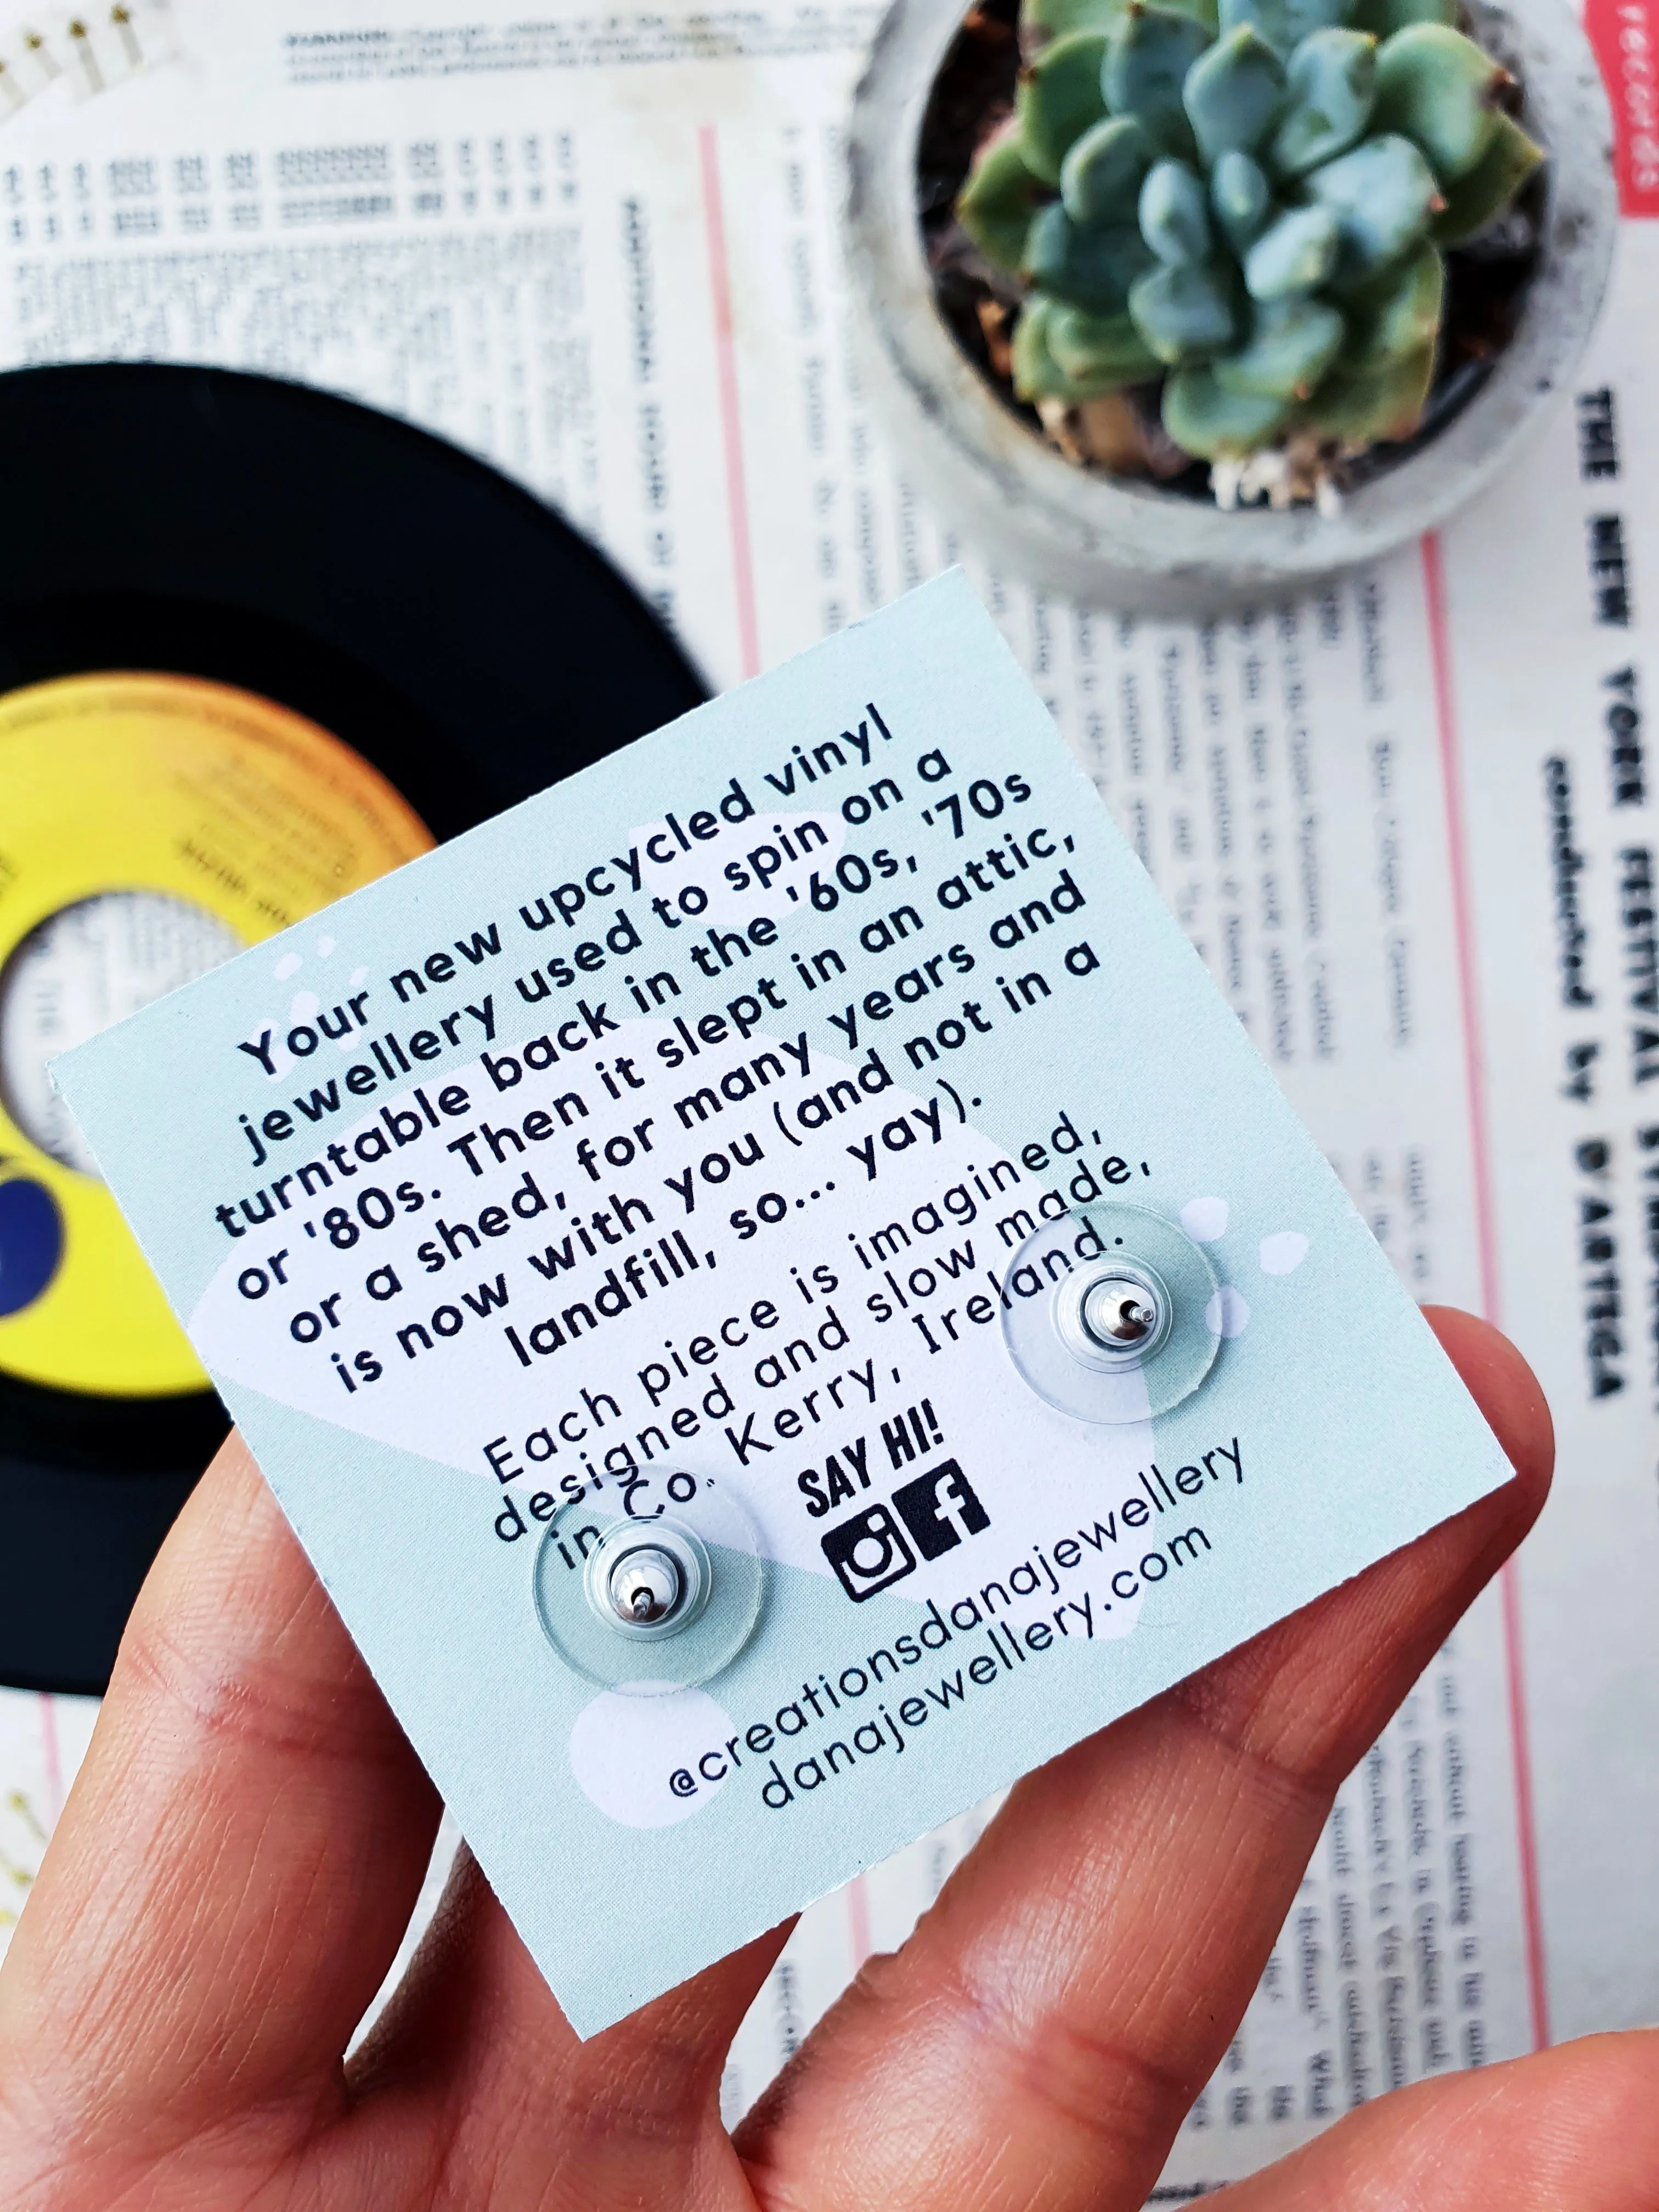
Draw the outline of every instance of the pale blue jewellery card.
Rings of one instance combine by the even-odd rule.
[[[53,1072],[171,1299],[388,1698],[572,2021],[589,2034],[1488,1492],[1510,1474],[1493,1437],[963,580],[955,574],[342,902],[64,1057]]]

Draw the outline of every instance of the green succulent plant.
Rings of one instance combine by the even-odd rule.
[[[1081,402],[1162,378],[1162,420],[1170,439],[1195,458],[1237,462],[1305,431],[1349,453],[1415,428],[1431,386],[1445,295],[1443,251],[1471,239],[1509,204],[1544,155],[1501,105],[1507,73],[1454,25],[1455,0],[1026,0],[1021,33],[1025,52],[1012,117],[979,152],[956,205],[959,222],[985,256],[1019,282],[1023,296],[1011,347],[1015,391],[1026,401]]]

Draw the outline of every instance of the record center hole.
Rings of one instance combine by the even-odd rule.
[[[34,1145],[63,1164],[96,1179],[97,1164],[46,1073],[46,1062],[217,965],[242,949],[241,941],[225,922],[191,902],[153,890],[104,892],[61,908],[38,924],[16,946],[0,971],[0,1100],[13,1121]]]

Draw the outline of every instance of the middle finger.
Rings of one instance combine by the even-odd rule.
[[[1335,1791],[1464,1608],[1536,1515],[1548,1482],[1549,1419],[1520,1356],[1481,1323],[1446,1314],[1435,1322],[1517,1471],[1518,1480],[1026,1779],[900,1954],[872,1962],[738,2135],[762,2202],[775,2211],[902,2203],[908,2212],[1080,2212],[1080,2207],[1139,2206],[1188,2106],[1220,2058],[1288,1909]]]

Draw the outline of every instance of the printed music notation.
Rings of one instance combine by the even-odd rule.
[[[178,50],[175,30],[167,0],[113,0],[113,4],[83,9],[53,8],[32,11],[27,17],[0,9],[0,123],[47,93],[81,100],[111,89],[172,59]]]
[[[25,1790],[13,1788],[3,1799],[3,1818],[0,1823],[0,1955],[26,1900],[47,1839],[47,1832]]]

